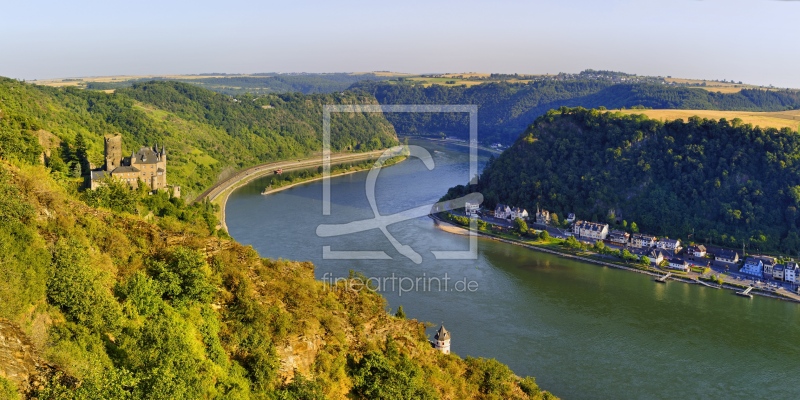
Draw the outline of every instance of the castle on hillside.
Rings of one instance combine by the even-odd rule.
[[[104,140],[105,165],[100,169],[91,171],[90,180],[90,188],[94,190],[101,185],[104,177],[109,176],[127,183],[137,189],[140,181],[153,191],[167,188],[166,170],[167,156],[164,145],[159,149],[157,144],[152,147],[142,146],[137,153],[133,153],[128,157],[122,158],[122,137],[119,133],[115,135],[107,135]],[[176,187],[176,194],[180,193]]]

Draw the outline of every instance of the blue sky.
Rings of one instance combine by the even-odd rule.
[[[537,73],[576,72],[585,69],[608,69],[640,74],[710,79],[733,79],[750,83],[800,88],[800,29],[800,1],[738,0],[702,1],[623,0],[615,1],[425,1],[239,1],[82,1],[4,0],[0,8],[0,75],[23,79],[130,74],[166,74],[220,72],[335,72],[386,70],[419,73],[442,72],[504,72]]]

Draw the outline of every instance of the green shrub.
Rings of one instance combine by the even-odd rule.
[[[468,380],[477,384],[481,394],[500,396],[507,398],[511,388],[508,382],[513,374],[511,370],[505,365],[494,359],[477,358],[467,357],[466,360],[467,367],[466,376]]]
[[[129,304],[133,306],[139,315],[147,316],[152,314],[159,310],[163,305],[162,296],[163,292],[159,284],[141,271],[137,271],[123,283],[118,285],[115,290],[118,297],[126,303],[122,304]]]
[[[578,250],[580,250],[584,248],[584,247],[583,243],[579,242],[574,236],[571,236],[562,242],[562,245],[571,249]]]
[[[20,396],[15,385],[11,382],[4,378],[5,377],[0,376],[0,398],[8,400],[16,400],[20,399]]]
[[[213,365],[194,341],[195,333],[191,326],[173,310],[167,307],[145,319],[142,327],[130,329],[117,339],[118,349],[120,356],[121,366],[132,371],[139,380],[134,391],[134,398],[164,399],[187,398],[201,398],[214,393],[214,383],[207,375],[213,371]]]
[[[106,208],[116,212],[125,212],[133,214],[137,213],[136,205],[140,196],[137,192],[131,189],[130,185],[117,179],[107,177],[102,180],[101,186],[94,190],[87,190],[83,192],[82,198],[89,206]]]
[[[9,174],[4,170],[0,170],[0,305],[0,316],[13,319],[21,313],[25,312],[29,305],[37,303],[44,298],[51,256],[44,242],[36,233],[33,222],[35,211],[31,205],[25,202],[19,190],[12,184]]]
[[[536,383],[535,379],[532,377],[525,377],[518,382],[521,390],[526,394],[531,397],[541,394],[541,390]]]
[[[322,400],[326,399],[322,386],[318,383],[312,380],[307,379],[301,374],[296,371],[295,372],[293,380],[276,391],[275,396],[277,400]]]
[[[100,274],[92,269],[85,247],[77,241],[62,239],[56,245],[52,266],[53,273],[47,284],[47,297],[50,303],[60,308],[71,321],[85,325],[97,331],[104,329],[114,329],[118,324],[121,317],[121,309],[109,288],[102,286]]]
[[[29,126],[24,124],[13,127],[9,127],[9,122],[7,118],[4,119],[0,112],[0,158],[15,159],[31,164],[38,164],[43,150],[39,144],[35,133],[28,130],[34,128],[34,126]]]
[[[35,393],[35,397],[40,399],[89,400],[101,399],[106,400],[126,400],[133,399],[133,390],[138,381],[131,373],[123,368],[104,368],[98,367],[82,380],[79,386],[75,387],[71,379],[60,372],[57,373],[48,380],[43,388]]]
[[[148,267],[148,271],[158,283],[165,299],[180,301],[186,301],[209,302],[215,290],[210,281],[211,272],[202,254],[196,251],[184,247],[180,247],[167,255],[164,260],[151,261]]]
[[[431,399],[436,398],[435,392],[427,385],[424,374],[420,368],[409,360],[405,355],[397,355],[390,358],[378,352],[369,352],[357,362],[351,360],[351,374],[353,382],[353,387],[351,393],[357,399]]]
[[[522,235],[526,234],[528,230],[528,228],[527,224],[523,219],[519,218],[515,218],[514,223],[515,228],[518,233]]]

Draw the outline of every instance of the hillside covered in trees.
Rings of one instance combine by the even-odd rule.
[[[798,213],[800,206],[800,134],[787,128],[782,130],[755,128],[738,120],[718,121],[695,118],[664,123],[638,115],[626,115],[596,110],[562,108],[551,111],[536,120],[512,146],[496,159],[491,160],[481,175],[478,185],[469,189],[482,192],[489,207],[500,201],[533,210],[538,206],[563,216],[573,211],[582,219],[615,223],[622,221],[635,222],[643,232],[687,240],[741,248],[743,240],[751,248],[800,255],[800,235]],[[450,197],[468,189],[463,187],[451,188]]]
[[[136,83],[141,83],[152,80],[163,80],[178,81],[195,85],[211,90],[230,95],[238,95],[246,93],[257,95],[276,93],[324,94],[338,92],[345,90],[354,83],[360,81],[385,80],[390,78],[370,73],[357,74],[349,73],[302,73],[296,74],[258,73],[249,75],[207,74],[210,76],[203,76],[159,78],[144,78],[105,82],[98,82],[90,81],[80,84],[88,89],[103,90],[127,88]]]
[[[513,143],[521,132],[536,118],[549,110],[563,107],[612,108],[635,107],[681,109],[708,109],[762,111],[777,111],[800,108],[800,91],[744,89],[736,93],[718,93],[699,88],[675,87],[652,83],[621,83],[609,80],[589,79],[580,74],[573,78],[562,80],[542,80],[525,83],[499,82],[468,86],[424,85],[406,81],[396,82],[361,82],[354,85],[352,89],[362,90],[376,97],[381,104],[478,104],[478,128],[479,140],[484,143]],[[399,134],[445,135],[467,139],[469,135],[467,114],[414,114],[398,113],[385,115]]]
[[[442,354],[429,346],[422,323],[389,313],[385,299],[369,290],[355,291],[353,282],[330,286],[314,279],[313,264],[260,258],[253,249],[231,241],[223,231],[218,231],[213,206],[207,202],[189,205],[163,191],[155,194],[132,190],[123,182],[111,181],[94,191],[78,191],[81,179],[63,168],[42,165],[36,152],[42,150],[27,130],[12,130],[4,125],[0,158],[0,336],[0,399],[297,399],[540,399],[552,397],[538,388],[533,378],[519,378],[497,360],[468,358]],[[68,119],[67,114],[37,115],[37,120],[11,119],[12,124],[47,123],[41,126],[23,125],[32,131],[44,127],[60,133],[76,129],[70,125],[60,128],[57,122],[104,122],[86,110],[77,114],[84,120]],[[70,100],[92,102],[94,94],[56,93],[35,107],[68,104]],[[17,84],[8,90],[37,90]],[[180,110],[190,123],[190,111]]]
[[[201,192],[226,173],[259,163],[310,156],[322,150],[322,105],[327,104],[376,104],[373,97],[353,93],[318,95],[286,94],[258,96],[245,95],[235,98],[185,83],[159,81],[139,83],[111,94],[71,87],[55,88],[28,84],[0,77],[0,157],[10,152],[22,151],[28,161],[38,157],[44,147],[48,154],[46,163],[60,169],[75,169],[75,163],[81,166],[75,173],[86,175],[90,167],[103,165],[103,134],[122,133],[124,140],[124,153],[129,154],[143,145],[164,144],[168,152],[170,183],[181,185],[188,196]],[[331,126],[332,148],[336,151],[365,151],[388,147],[398,143],[393,127],[379,114],[333,114]]]

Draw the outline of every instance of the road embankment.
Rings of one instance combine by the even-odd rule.
[[[276,171],[288,172],[323,166],[322,156],[293,161],[285,161],[261,164],[238,172],[232,176],[219,182],[198,196],[193,202],[208,200],[220,206],[218,216],[222,229],[228,232],[228,228],[225,219],[225,209],[229,195],[238,188],[258,178],[275,174]],[[359,162],[380,157],[386,149],[360,153],[342,153],[330,155],[330,165],[339,165],[344,163]],[[276,188],[264,193],[269,194],[285,190],[298,185],[323,179],[321,175],[302,181]],[[355,169],[357,170],[339,171],[330,175],[332,177],[363,171],[363,169]]]

